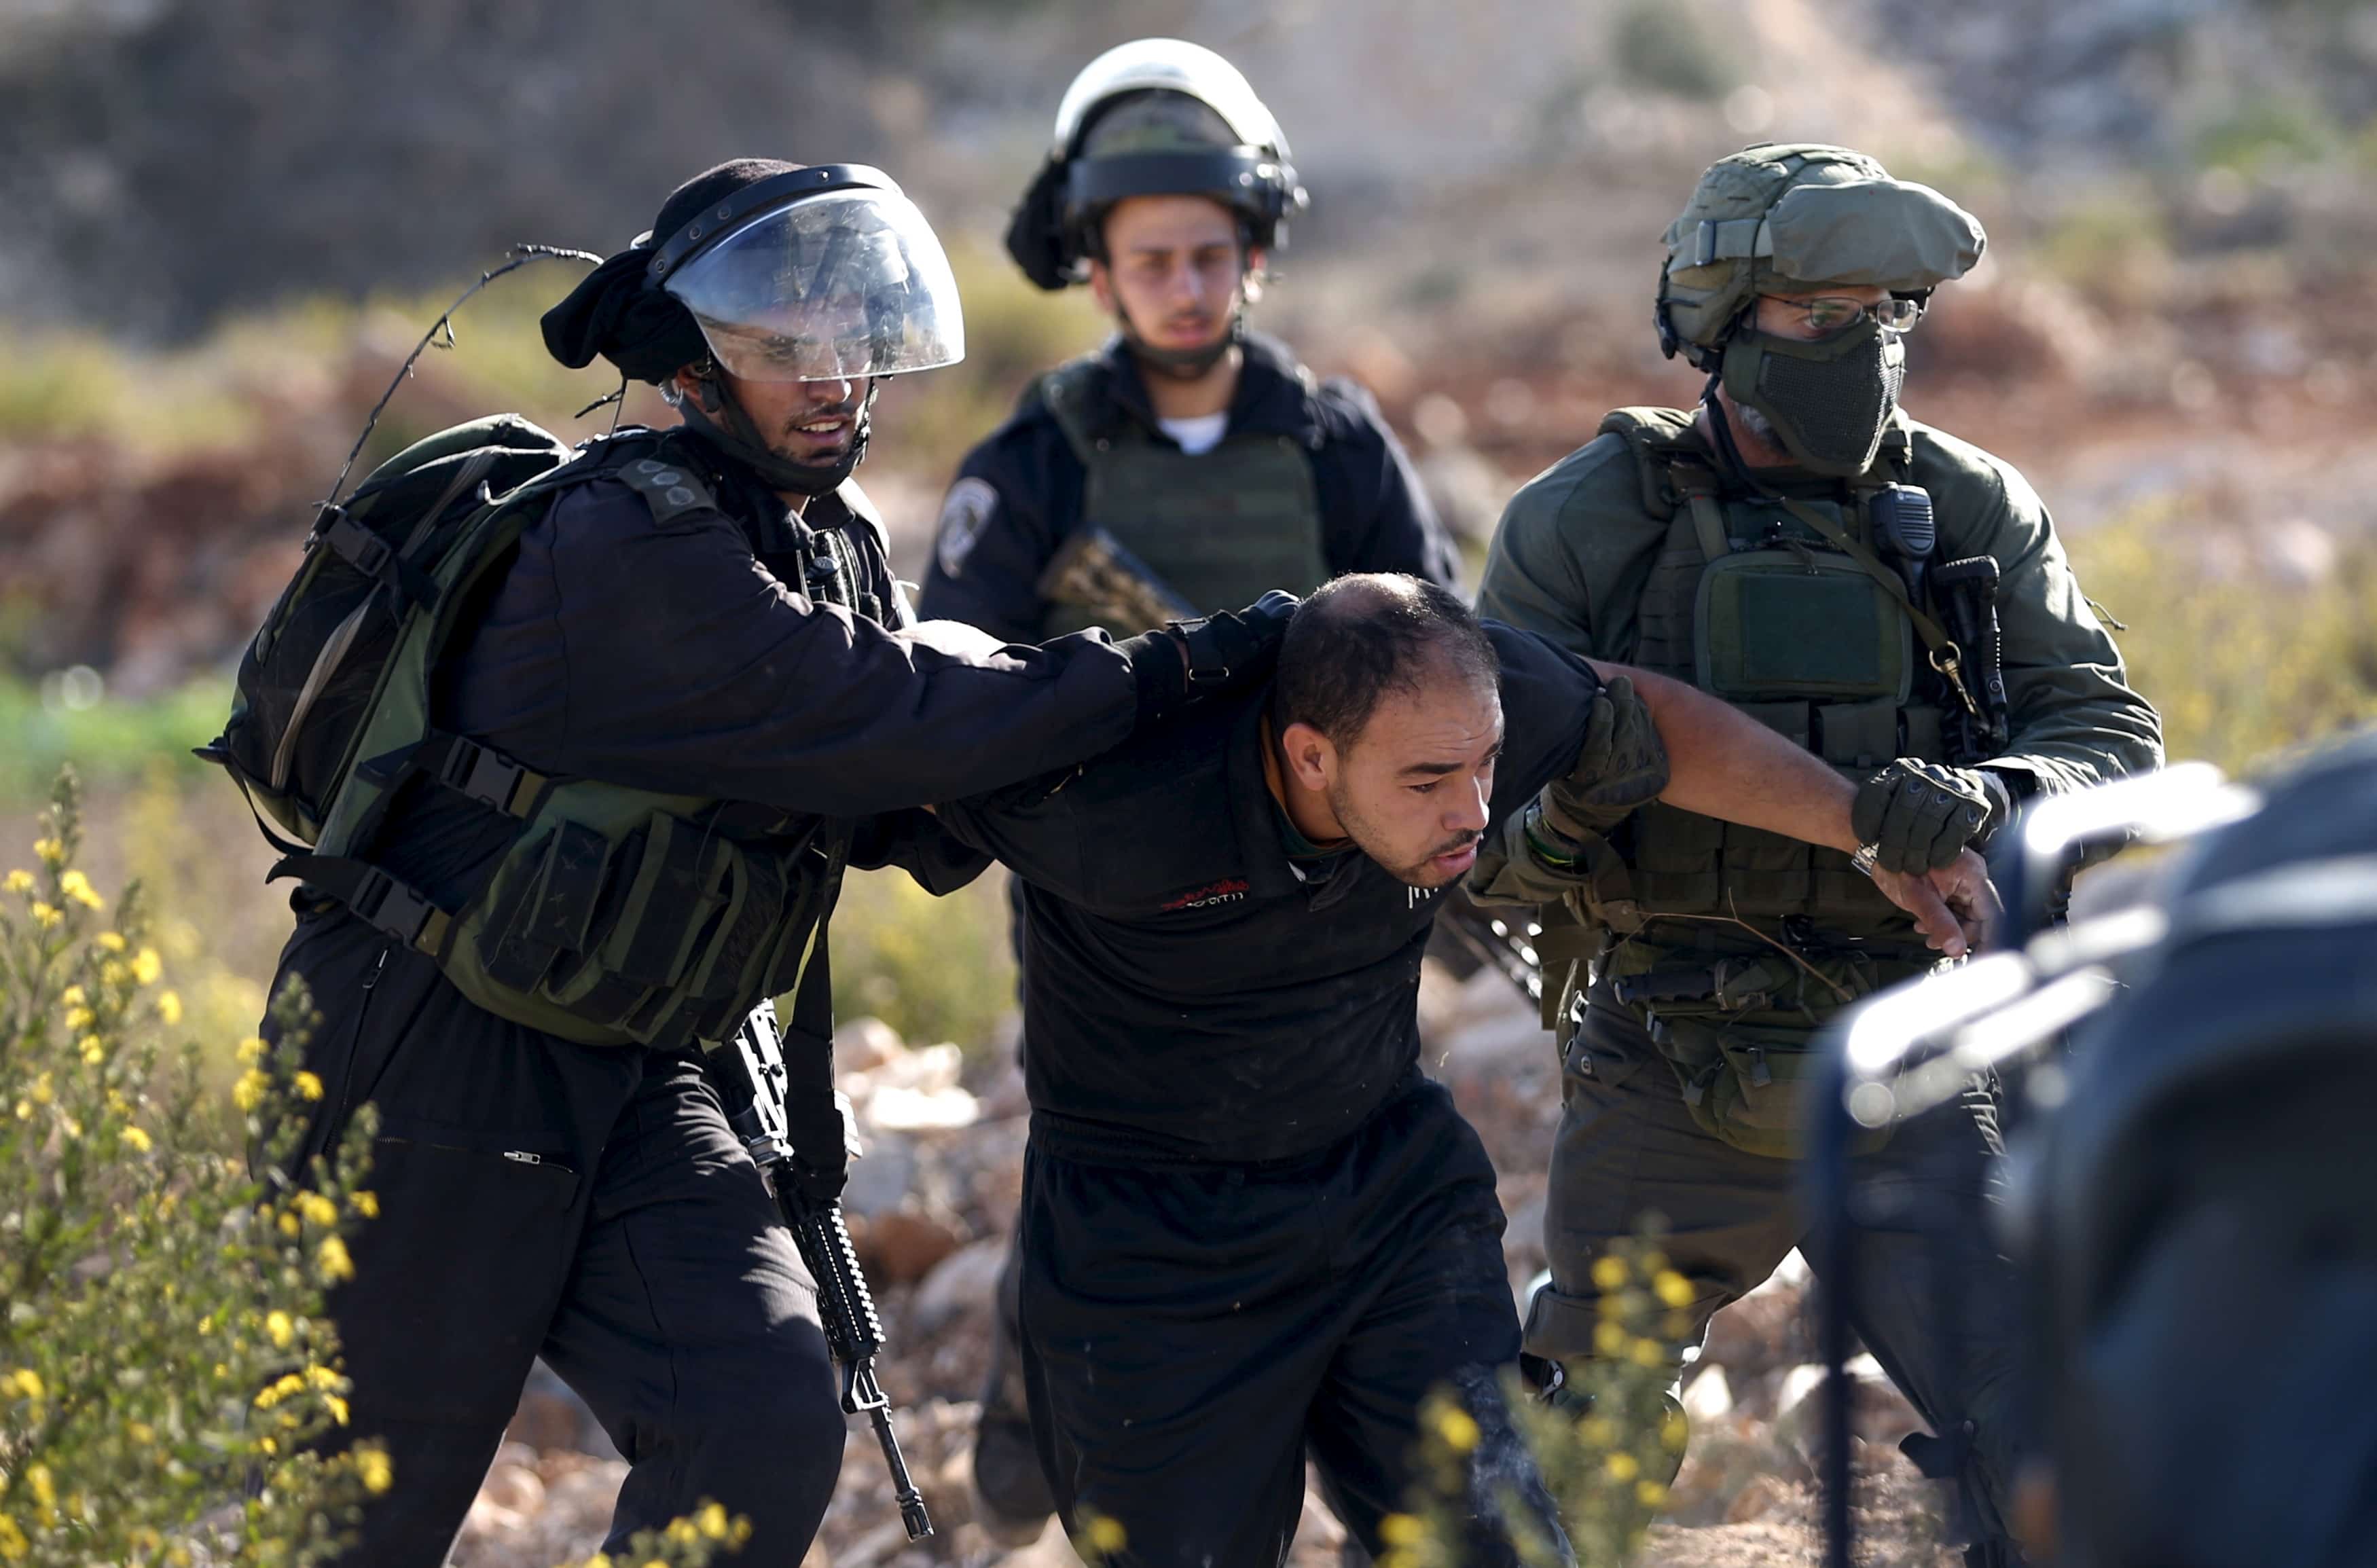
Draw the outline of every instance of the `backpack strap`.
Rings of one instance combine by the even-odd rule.
[[[1693,437],[1694,415],[1684,411],[1650,407],[1629,407],[1613,411],[1601,422],[1598,434],[1620,436],[1635,459],[1644,509],[1662,521],[1671,520],[1679,506],[1689,507],[1702,555],[1710,562],[1723,558],[1731,549],[1724,521],[1718,476]]]

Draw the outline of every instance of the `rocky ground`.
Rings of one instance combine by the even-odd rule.
[[[970,1442],[989,1335],[992,1291],[1015,1208],[1026,1125],[1020,1076],[1001,1052],[996,1069],[969,1073],[955,1046],[909,1047],[881,1024],[864,1020],[842,1033],[843,1078],[866,1129],[868,1154],[855,1169],[846,1206],[893,1346],[883,1371],[905,1450],[941,1529],[926,1546],[906,1544],[874,1443],[863,1423],[854,1423],[839,1492],[805,1568],[921,1568],[929,1563],[1063,1568],[1076,1560],[1058,1530],[1020,1551],[997,1549],[969,1518]],[[1686,1395],[1696,1434],[1670,1514],[1643,1559],[1649,1568],[1760,1568],[1819,1562],[1810,1447],[1820,1380],[1804,1299],[1805,1275],[1795,1255],[1773,1283],[1718,1316]],[[1515,1294],[1540,1268],[1545,1159],[1559,1095],[1553,1056],[1528,1007],[1491,971],[1460,984],[1431,967],[1421,1007],[1432,1072],[1450,1083],[1496,1159],[1510,1230],[1506,1248]],[[545,1568],[598,1546],[626,1466],[568,1391],[542,1374],[528,1394],[462,1536],[460,1568]],[[1893,1450],[1917,1418],[1865,1360],[1858,1419],[1865,1561],[1882,1568],[1945,1568],[1934,1491]],[[1307,1568],[1336,1563],[1344,1532],[1311,1493],[1292,1561]]]

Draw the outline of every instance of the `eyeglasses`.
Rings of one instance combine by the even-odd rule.
[[[1768,294],[1761,299],[1775,304],[1802,323],[1810,335],[1826,336],[1851,327],[1862,317],[1870,315],[1882,329],[1902,333],[1912,329],[1924,313],[1920,301],[1893,296],[1872,305],[1845,296],[1823,296],[1787,299]]]

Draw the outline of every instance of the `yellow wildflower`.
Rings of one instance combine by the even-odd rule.
[[[598,1552],[584,1561],[580,1568],[613,1568],[612,1560],[604,1553]]]
[[[366,1218],[375,1218],[378,1217],[379,1208],[376,1194],[369,1191],[359,1191],[350,1194],[350,1203],[354,1212]]]
[[[30,905],[30,914],[38,925],[44,928],[53,928],[63,921],[63,912],[44,902],[36,899]]]
[[[1105,1515],[1098,1515],[1090,1521],[1086,1533],[1093,1549],[1102,1553],[1109,1554],[1120,1551],[1128,1543],[1127,1530],[1120,1521]]]
[[[146,1445],[153,1442],[155,1439],[155,1431],[148,1424],[137,1420],[127,1423],[126,1433],[136,1443]]]
[[[282,1235],[293,1239],[301,1234],[302,1227],[297,1215],[293,1212],[283,1212],[278,1218],[277,1227]]]
[[[93,940],[103,950],[113,953],[119,953],[125,951],[127,945],[125,938],[119,932],[111,930],[99,933]]]
[[[98,1065],[105,1060],[106,1051],[103,1040],[96,1035],[90,1035],[83,1037],[78,1043],[78,1048],[82,1060],[88,1065]]]
[[[319,1390],[336,1390],[344,1382],[340,1374],[328,1368],[318,1364],[310,1364],[305,1368],[304,1375],[308,1384]]]
[[[318,1262],[323,1274],[328,1280],[340,1281],[352,1279],[354,1272],[351,1258],[343,1240],[336,1236],[324,1239],[317,1251]]]
[[[1596,1261],[1590,1271],[1595,1287],[1605,1291],[1617,1291],[1627,1283],[1629,1276],[1628,1265],[1623,1260],[1614,1255],[1607,1255]]]
[[[118,987],[124,984],[128,976],[128,972],[124,963],[114,959],[109,959],[102,964],[99,974],[102,983],[110,987]]]
[[[1630,1359],[1637,1365],[1645,1369],[1655,1369],[1665,1364],[1668,1359],[1666,1348],[1657,1340],[1646,1336],[1634,1340],[1629,1348]]]
[[[269,1314],[266,1321],[266,1329],[269,1336],[276,1347],[286,1348],[293,1339],[294,1323],[287,1312],[276,1310]]]
[[[366,1490],[374,1495],[387,1493],[392,1482],[391,1467],[384,1452],[372,1448],[358,1451],[355,1457],[357,1472]]]
[[[30,1550],[30,1543],[19,1526],[6,1514],[0,1514],[0,1558],[16,1561],[25,1558]]]
[[[40,1400],[45,1397],[45,1384],[37,1372],[29,1368],[19,1370],[7,1378],[0,1380],[0,1394],[13,1393],[30,1400]]]
[[[1624,1355],[1630,1337],[1623,1326],[1617,1322],[1606,1320],[1595,1324],[1594,1338],[1595,1352],[1603,1357],[1613,1359]]]
[[[34,1105],[49,1105],[54,1097],[54,1086],[51,1073],[44,1071],[37,1076],[27,1092]]]
[[[1691,1306],[1697,1293],[1689,1279],[1679,1273],[1673,1270],[1661,1271],[1654,1278],[1654,1288],[1660,1300],[1669,1308],[1680,1310]]]
[[[156,1001],[157,1011],[161,1021],[170,1027],[179,1025],[184,1016],[182,1001],[176,991],[168,990],[160,994]]]
[[[339,1426],[348,1426],[350,1419],[350,1407],[345,1400],[336,1395],[325,1395],[324,1404]]]
[[[1668,1500],[1668,1488],[1655,1480],[1644,1479],[1636,1483],[1635,1491],[1638,1502],[1644,1507],[1654,1509],[1664,1507]]]
[[[302,1071],[295,1074],[293,1083],[294,1091],[299,1098],[307,1101],[319,1101],[323,1096],[324,1090],[322,1083],[318,1076],[310,1071]]]
[[[1632,1481],[1639,1474],[1640,1468],[1639,1462],[1630,1454],[1621,1451],[1607,1454],[1604,1463],[1605,1469],[1611,1478],[1620,1482]]]
[[[4,884],[7,892],[20,894],[30,891],[35,884],[35,880],[30,872],[21,868],[7,871]]]
[[[89,1029],[95,1021],[95,1012],[86,1006],[69,1005],[64,1016],[65,1024],[70,1030]]]
[[[61,839],[54,837],[45,837],[36,841],[32,846],[38,858],[47,865],[55,866],[63,863],[66,857],[66,847]]]
[[[335,1203],[318,1192],[307,1191],[297,1196],[295,1204],[304,1220],[318,1227],[335,1226],[338,1216]]]
[[[1606,1449],[1615,1445],[1619,1435],[1615,1422],[1606,1417],[1593,1416],[1579,1423],[1578,1433],[1581,1442],[1591,1449]]]
[[[697,1527],[702,1536],[712,1540],[723,1540],[729,1536],[729,1522],[724,1507],[716,1502],[710,1502],[699,1510],[696,1519]]]
[[[71,1009],[82,1007],[88,999],[84,988],[79,985],[71,985],[60,995],[59,1001],[62,1006]]]
[[[103,908],[104,901],[90,882],[85,873],[79,868],[66,870],[60,880],[60,890],[63,895],[93,910]]]
[[[1448,1445],[1459,1453],[1467,1453],[1475,1449],[1480,1438],[1478,1424],[1467,1412],[1454,1406],[1448,1406],[1441,1410],[1437,1418],[1438,1431]]]
[[[137,1153],[145,1154],[150,1152],[152,1145],[152,1139],[144,1130],[137,1126],[128,1126],[122,1130],[121,1138],[124,1143]]]
[[[271,1084],[269,1076],[259,1069],[249,1068],[233,1085],[233,1102],[242,1112],[252,1111],[261,1103]]]
[[[674,1545],[692,1545],[699,1539],[699,1529],[690,1519],[680,1517],[671,1521],[664,1530],[665,1538]]]
[[[235,1048],[236,1059],[245,1064],[253,1064],[260,1061],[269,1051],[269,1045],[262,1037],[251,1036],[241,1041]]]
[[[1412,1514],[1397,1513],[1385,1515],[1380,1522],[1379,1532],[1382,1541],[1392,1547],[1417,1546],[1424,1538],[1424,1527],[1420,1520]]]
[[[1679,1412],[1670,1411],[1662,1420],[1660,1433],[1662,1446],[1673,1452],[1680,1452],[1685,1448],[1689,1440],[1690,1427],[1688,1418]]]
[[[161,976],[161,959],[154,947],[143,947],[131,962],[131,971],[134,978],[142,986],[153,985]]]
[[[55,1502],[54,1482],[52,1474],[46,1466],[37,1464],[26,1469],[25,1476],[38,1503],[45,1510],[54,1507]]]

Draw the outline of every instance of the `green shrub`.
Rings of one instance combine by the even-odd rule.
[[[2162,712],[2168,752],[2173,760],[2204,759],[2238,772],[2303,743],[2377,717],[2377,541],[2338,545],[2332,569],[2302,581],[2283,581],[2255,566],[2264,554],[2252,529],[2234,531],[2167,507],[2143,509],[2072,537],[2069,547],[2081,581],[2128,629],[2115,632],[2133,686]]]
[[[283,1045],[247,1041],[233,1096],[266,1175],[207,1145],[196,1046],[166,1048],[183,1013],[147,935],[137,888],[113,912],[78,866],[80,816],[70,777],[60,784],[30,868],[0,878],[0,1562],[49,1565],[233,1563],[294,1565],[326,1561],[349,1531],[361,1498],[391,1484],[385,1454],[368,1443],[331,1455],[319,1451],[349,1418],[334,1328],[321,1311],[327,1287],[352,1273],[346,1239],[376,1203],[362,1184],[373,1119],[366,1113],[303,1188],[281,1176],[322,1085],[298,1065],[310,1011],[301,994],[282,998]]]
[[[888,1023],[908,1042],[954,1041],[972,1049],[989,1040],[1000,1017],[1013,1007],[1015,970],[1009,936],[1005,875],[997,871],[947,898],[936,898],[916,886],[903,871],[855,872],[848,880],[831,929],[835,1012],[842,1021],[871,1013]]]

